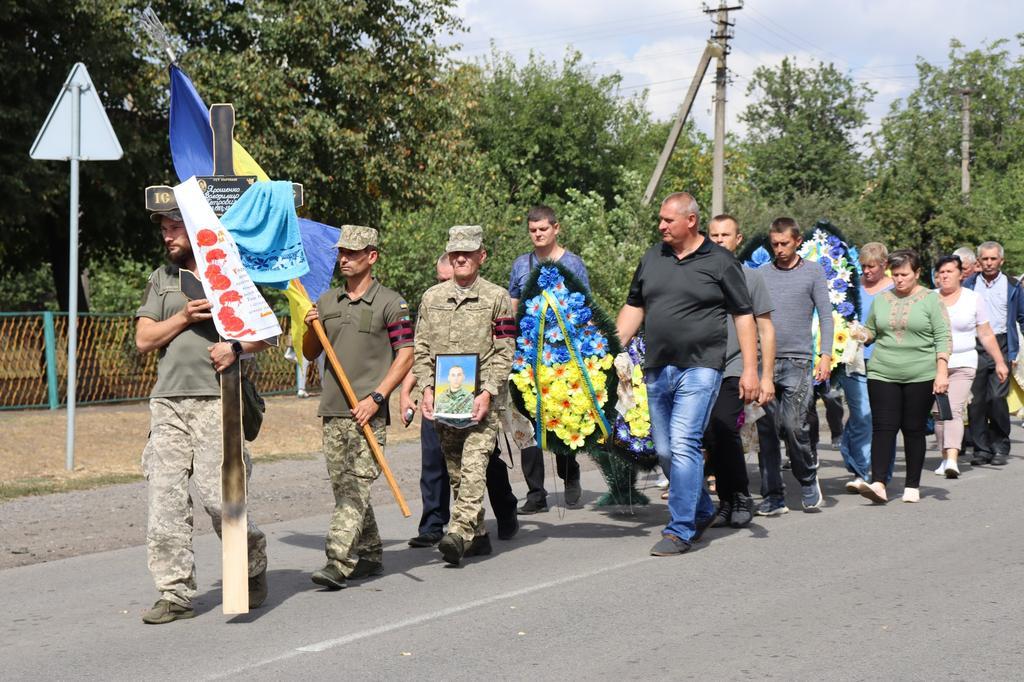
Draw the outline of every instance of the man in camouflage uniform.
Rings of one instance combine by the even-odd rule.
[[[457,365],[450,368],[448,375],[448,389],[437,398],[435,408],[435,414],[463,415],[472,413],[474,394],[461,385],[465,377],[464,369]]]
[[[380,445],[384,446],[389,418],[387,398],[410,369],[413,358],[413,328],[406,301],[396,292],[380,284],[372,275],[372,267],[379,257],[377,231],[368,227],[346,225],[342,227],[337,260],[346,285],[326,291],[305,318],[308,326],[318,317],[359,401],[352,409],[346,402],[334,372],[325,374],[319,414],[323,419],[323,450],[335,498],[335,507],[326,538],[327,565],[312,574],[312,581],[333,591],[346,587],[346,581],[382,573],[382,545],[370,500],[370,485],[382,473],[361,430],[368,423]],[[319,338],[310,327],[303,338],[303,355],[308,361],[316,358],[323,350]]]
[[[416,327],[414,372],[422,398],[423,415],[430,420],[434,415],[435,358],[439,354],[477,354],[480,392],[473,400],[472,420],[475,424],[467,428],[457,428],[437,422],[436,426],[455,498],[447,534],[439,542],[438,547],[445,561],[452,565],[459,565],[463,557],[489,554],[492,548],[484,526],[483,496],[486,484],[486,471],[499,426],[498,410],[503,409],[517,329],[512,313],[508,291],[479,277],[479,268],[487,257],[482,245],[482,228],[478,226],[451,227],[446,249],[454,269],[453,279],[432,287],[423,295]]]
[[[196,263],[181,215],[177,210],[150,216],[159,226],[171,262],[151,274],[136,319],[136,344],[140,354],[159,350],[158,377],[150,396],[151,423],[150,436],[142,456],[142,468],[148,483],[147,563],[161,597],[143,617],[145,623],[160,624],[195,616],[191,603],[197,589],[192,544],[193,523],[192,500],[187,487],[191,479],[219,537],[221,530],[221,482],[222,442],[219,373],[237,361],[239,354],[262,351],[268,344],[264,342],[221,342],[212,320],[211,305],[206,299],[188,300],[180,288],[181,269],[196,272]],[[248,528],[249,608],[258,607],[267,597],[265,536],[250,520]],[[247,474],[252,474],[249,453],[243,449]]]

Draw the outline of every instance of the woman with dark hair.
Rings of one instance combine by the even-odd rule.
[[[963,415],[978,363],[977,342],[996,360],[995,372],[1001,383],[1006,381],[1009,371],[989,321],[988,311],[984,300],[972,290],[961,286],[963,265],[960,257],[953,255],[940,258],[935,265],[937,291],[947,311],[950,322],[952,339],[952,351],[949,362],[949,399],[953,419],[935,422],[935,432],[943,459],[935,473],[956,479],[960,473],[957,460],[964,434]]]
[[[948,363],[951,346],[948,317],[938,295],[920,284],[921,265],[919,256],[912,250],[897,250],[890,254],[887,261],[894,287],[874,298],[866,324],[866,342],[875,344],[868,368],[868,390],[873,423],[872,444],[872,483],[860,486],[861,495],[881,504],[887,501],[885,480],[897,432],[902,430],[906,462],[906,479],[903,502],[918,502],[920,478],[926,451],[925,432],[927,419],[935,394],[947,393],[948,385]]]

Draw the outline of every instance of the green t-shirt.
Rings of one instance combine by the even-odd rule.
[[[193,324],[181,332],[164,347],[159,350],[158,371],[157,381],[150,395],[151,398],[192,397],[220,397],[220,389],[218,376],[211,362],[208,347],[220,340],[212,319]],[[187,300],[180,290],[179,267],[167,265],[152,273],[147,284],[142,303],[136,313],[136,318],[145,317],[159,322],[169,319],[186,307]]]
[[[318,315],[324,327],[327,336],[352,387],[357,399],[363,399],[376,389],[387,373],[398,349],[413,346],[413,327],[407,304],[401,295],[375,281],[360,299],[351,300],[342,288],[333,288],[324,293],[317,302]],[[325,373],[319,412],[319,416],[350,416],[351,412],[333,372],[329,368]],[[388,405],[386,400],[378,414],[388,416]]]
[[[881,293],[873,300],[866,325],[875,339],[873,352],[867,367],[867,378],[895,383],[909,383],[935,380],[937,353],[951,353],[951,338],[948,312],[935,291],[922,288],[918,292],[901,298],[891,290]]]

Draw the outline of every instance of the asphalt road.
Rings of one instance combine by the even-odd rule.
[[[843,492],[838,453],[826,448],[820,453],[827,507],[818,515],[794,511],[780,518],[758,519],[745,530],[712,529],[694,551],[681,557],[655,558],[647,554],[667,516],[663,502],[631,510],[604,511],[592,505],[603,485],[597,472],[584,473],[586,508],[524,517],[520,536],[509,542],[494,541],[495,554],[446,568],[436,550],[410,549],[404,543],[415,531],[415,519],[403,520],[394,504],[376,508],[385,545],[385,575],[337,592],[323,592],[309,581],[309,572],[321,566],[326,514],[268,525],[271,595],[263,608],[233,618],[220,613],[219,545],[212,534],[196,538],[200,591],[197,618],[159,626],[142,625],[140,615],[156,599],[141,546],[1,571],[0,585],[5,615],[0,630],[0,677],[6,680],[35,679],[530,679],[1021,679],[1024,656],[1024,547],[1019,500],[1024,483],[1024,460],[1018,456],[1006,467],[965,467],[962,479],[948,482],[926,471],[919,505],[900,503],[902,465],[890,492],[897,500],[882,508]],[[787,472],[791,494],[797,488]]]

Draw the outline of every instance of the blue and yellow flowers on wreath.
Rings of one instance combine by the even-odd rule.
[[[615,393],[617,379],[611,365],[619,347],[613,324],[593,302],[583,286],[572,273],[556,263],[545,263],[534,270],[526,286],[517,313],[519,330],[512,368],[513,399],[516,407],[534,423],[538,442],[547,449],[568,454],[581,450],[592,451],[610,438],[615,416],[610,398]]]

